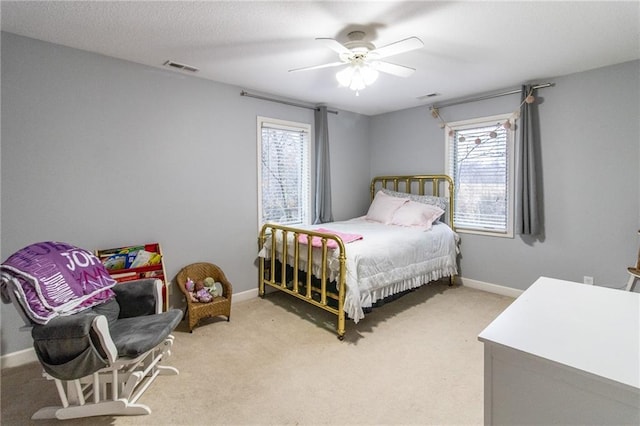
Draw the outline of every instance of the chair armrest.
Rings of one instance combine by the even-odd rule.
[[[224,279],[220,281],[222,285],[223,289],[223,293],[224,297],[230,300],[232,299],[233,291],[233,287],[231,283],[225,277]]]
[[[34,325],[32,329],[32,336],[34,340],[57,339],[72,339],[84,337],[89,335],[93,321],[97,315],[90,311],[67,316],[59,316],[54,318],[46,324],[42,325],[38,324]]]
[[[117,285],[112,288],[116,295],[116,299],[120,307],[120,314],[119,318],[126,318],[146,315],[150,315],[162,312],[162,281],[154,278],[128,281]]]
[[[92,322],[92,330],[100,343],[100,347],[106,356],[110,363],[114,363],[118,356],[117,348],[110,334],[108,321],[104,315],[97,315]]]

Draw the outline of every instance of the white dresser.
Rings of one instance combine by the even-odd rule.
[[[542,276],[479,335],[479,340],[484,343],[485,365],[484,402],[485,424],[555,424],[640,425],[640,294],[548,278]]]

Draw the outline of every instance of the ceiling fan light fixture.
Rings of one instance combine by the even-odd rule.
[[[362,90],[375,82],[379,74],[377,70],[367,65],[351,65],[336,73],[336,77],[341,87],[348,87],[352,90],[357,91]]]
[[[425,45],[416,37],[411,37],[377,48],[373,43],[365,40],[365,33],[361,31],[352,31],[347,35],[349,40],[343,44],[334,39],[322,37],[316,39],[338,54],[340,62],[335,62],[290,70],[295,71],[311,70],[346,65],[346,67],[336,73],[336,78],[339,83],[340,87],[347,87],[356,92],[356,97],[359,91],[374,83],[380,72],[400,77],[408,77],[416,70],[409,67],[388,62],[380,59],[421,48]]]
[[[336,73],[336,78],[340,85],[340,86],[345,87],[350,87],[352,78],[355,71],[354,67],[350,66],[349,66]]]
[[[360,69],[359,68],[355,68],[349,87],[352,90],[356,91],[362,90],[366,88],[366,85],[362,74]]]
[[[374,68],[370,66],[366,66],[361,68],[361,74],[363,78],[364,82],[365,85],[368,86],[374,83],[377,79],[379,74],[377,70]]]

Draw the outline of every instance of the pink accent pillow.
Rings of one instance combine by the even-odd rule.
[[[424,230],[429,230],[434,222],[444,213],[444,210],[436,206],[432,205],[424,204],[412,201],[409,201],[394,212],[391,224],[412,227],[418,227]]]
[[[387,224],[391,223],[394,213],[403,205],[409,201],[408,199],[399,198],[390,196],[380,191],[378,191],[375,196],[366,216],[366,219],[375,221]]]

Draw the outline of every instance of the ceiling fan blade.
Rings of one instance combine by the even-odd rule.
[[[351,50],[346,47],[334,39],[330,38],[316,38],[316,40],[321,42],[327,47],[333,50],[339,54],[351,55],[352,54]]]
[[[294,69],[289,70],[288,72],[294,72],[312,70],[325,68],[334,67],[342,65],[346,65],[345,64],[344,62],[332,62],[334,63],[329,63],[320,65],[305,67]]]
[[[375,61],[370,64],[377,70],[389,74],[400,77],[408,77],[414,73],[415,69],[408,67],[387,62],[383,61]]]
[[[424,46],[424,44],[419,38],[415,37],[411,37],[406,39],[395,42],[378,48],[368,53],[370,56],[374,56],[377,58],[383,58],[395,55],[413,50],[418,49]]]

